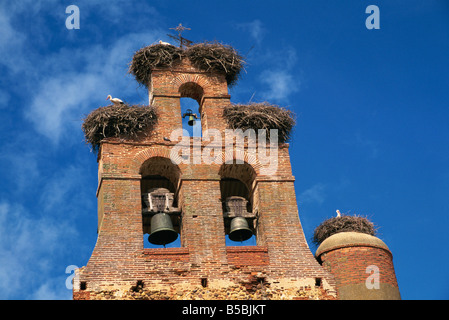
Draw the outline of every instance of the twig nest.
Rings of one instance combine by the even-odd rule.
[[[267,129],[267,138],[269,138],[270,129],[277,129],[279,142],[283,143],[289,140],[291,132],[295,124],[294,113],[291,111],[281,107],[264,102],[263,103],[241,104],[232,105],[224,108],[223,115],[227,122],[230,129],[242,129],[243,131],[250,129],[256,130],[256,134],[258,129]]]
[[[129,71],[141,85],[147,86],[150,80],[151,72],[154,68],[161,67],[170,67],[181,60],[183,57],[187,57],[192,63],[196,67],[201,70],[219,72],[225,74],[226,80],[230,86],[236,83],[245,62],[239,54],[233,47],[215,42],[204,42],[195,44],[184,49],[170,45],[156,44],[144,47],[135,53],[132,60],[129,65]]]
[[[362,233],[374,236],[376,235],[376,227],[368,218],[360,216],[349,216],[343,215],[340,217],[335,217],[328,219],[324,221],[315,229],[313,237],[313,242],[316,244],[320,244],[329,237],[335,234],[342,232],[355,232]]]
[[[151,70],[157,67],[171,67],[175,62],[179,62],[182,58],[183,50],[172,45],[155,44],[155,45],[146,46],[135,53],[129,67],[129,73],[135,76],[136,81],[145,86],[147,86],[150,80]]]
[[[189,58],[193,65],[200,69],[207,71],[211,71],[222,72],[226,74],[226,79],[229,86],[234,85],[237,81],[244,64],[244,60],[234,48],[230,46],[215,42],[210,43],[205,41],[204,43],[200,43],[190,46],[186,51],[186,56]]]
[[[110,105],[105,107],[101,107],[93,111],[85,117],[82,127],[85,137],[86,142],[91,144],[93,151],[97,153],[102,139],[112,137],[122,137],[126,138],[135,137],[146,129],[151,128],[157,121],[157,115],[154,108],[150,106],[132,105],[131,106],[125,104],[121,105]]]

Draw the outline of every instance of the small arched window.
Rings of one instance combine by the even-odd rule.
[[[182,124],[183,122],[183,128],[188,132],[190,137],[201,137],[202,133],[201,114],[200,115],[201,107],[201,103],[204,92],[203,88],[195,82],[187,82],[180,86],[179,92],[181,96],[180,102],[181,108],[181,113],[183,117]]]
[[[181,98],[180,101],[182,117],[182,128],[187,131],[190,137],[201,137],[202,135],[201,118],[199,114],[199,106],[196,100],[189,98]]]

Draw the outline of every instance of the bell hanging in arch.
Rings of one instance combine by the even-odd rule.
[[[230,227],[229,238],[230,240],[235,241],[244,241],[250,239],[253,234],[252,230],[249,227],[247,220],[243,217],[234,217],[231,221]]]
[[[187,116],[189,117],[188,124],[190,126],[194,126],[195,122],[195,119],[198,119],[198,116],[196,114],[192,113],[192,110],[187,108],[186,113],[183,114],[182,118],[185,118]]]
[[[151,219],[151,232],[148,238],[149,242],[156,245],[165,245],[174,241],[178,238],[178,233],[174,230],[172,222],[170,216],[164,213],[156,213]]]
[[[191,115],[189,116],[188,125],[190,126],[194,126],[195,122],[195,119],[193,115]]]

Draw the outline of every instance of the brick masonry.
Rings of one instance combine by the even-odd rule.
[[[363,300],[374,299],[394,300],[400,299],[400,295],[393,263],[393,257],[387,246],[379,239],[370,235],[359,234],[359,238],[355,241],[343,243],[334,242],[332,246],[326,246],[325,241],[317,250],[318,259],[326,269],[334,275],[339,298],[344,300],[365,299]],[[338,235],[340,241],[344,237],[346,233],[342,233]],[[378,286],[373,287],[374,281],[378,282]],[[336,239],[335,235],[326,240]],[[375,272],[377,275],[375,280],[372,276]],[[355,234],[351,232],[347,234]]]
[[[310,251],[300,223],[287,143],[279,146],[276,172],[263,174],[264,163],[249,161],[251,157],[247,152],[241,153],[231,152],[234,160],[244,160],[244,164],[187,163],[173,164],[170,160],[170,153],[178,142],[165,140],[173,130],[182,128],[179,97],[189,96],[198,100],[203,132],[211,127],[224,132],[227,125],[222,116],[222,108],[231,103],[224,75],[200,71],[192,67],[186,59],[171,69],[154,70],[149,87],[149,102],[157,108],[158,124],[146,135],[130,140],[111,138],[103,140],[98,157],[98,239],[91,257],[86,266],[77,270],[73,294],[74,299],[250,299],[336,299],[335,279],[332,274],[318,263]],[[166,177],[174,187],[178,205],[182,212],[180,230],[181,248],[148,249],[143,247],[143,228],[141,190],[142,176],[155,175]],[[220,183],[222,178],[237,178],[248,187],[253,212],[256,217],[256,247],[226,247]],[[217,156],[224,160],[227,155],[224,143]],[[199,150],[204,151],[206,142],[199,142]],[[192,151],[193,138],[189,138],[190,147]]]

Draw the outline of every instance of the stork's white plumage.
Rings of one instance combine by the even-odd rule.
[[[159,40],[159,44],[166,45],[171,45],[171,44],[167,42],[163,42],[162,40]]]
[[[124,104],[123,101],[117,98],[112,98],[112,96],[110,95],[108,95],[106,100],[110,100],[114,105],[119,105]]]
[[[337,216],[337,217],[341,217],[341,214],[339,210],[336,210]]]

